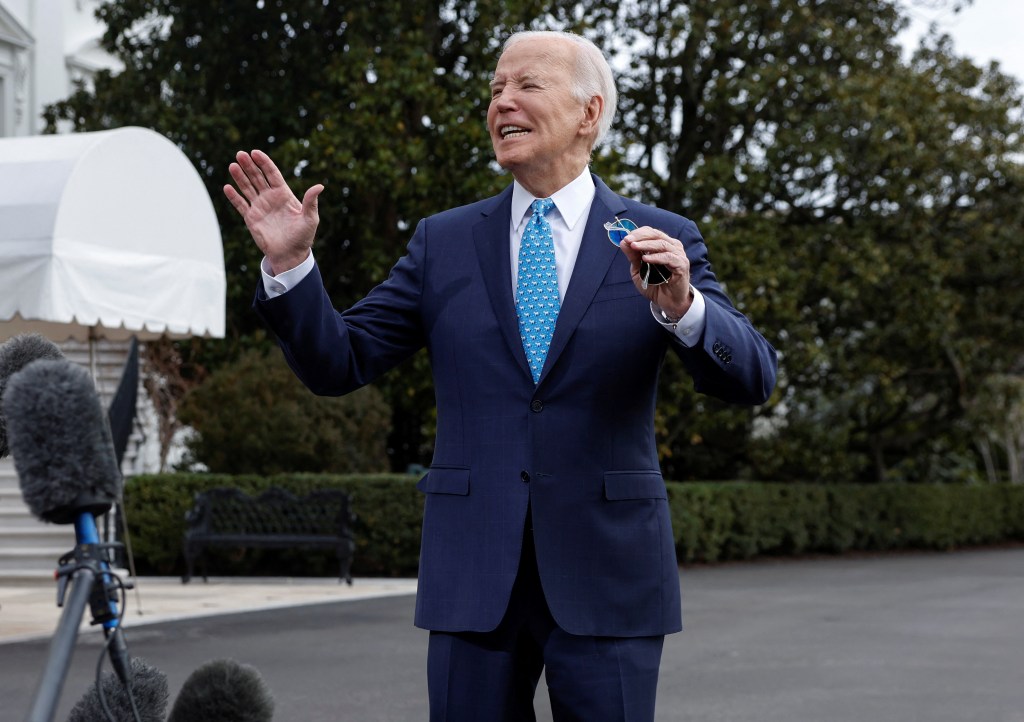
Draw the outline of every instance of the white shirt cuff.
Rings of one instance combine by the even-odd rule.
[[[691,286],[694,296],[691,306],[684,315],[676,322],[666,321],[661,308],[652,302],[650,304],[651,311],[656,321],[678,338],[683,345],[690,347],[696,345],[705,328],[706,314],[706,305],[703,296],[696,287]]]
[[[265,256],[261,262],[261,270],[264,288],[269,299],[282,295],[294,287],[305,278],[314,267],[314,260],[311,251],[306,259],[299,265],[275,276],[270,273],[269,265]]]

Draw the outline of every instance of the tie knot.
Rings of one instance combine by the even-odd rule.
[[[533,215],[539,219],[543,217],[555,206],[552,198],[536,199],[532,204]]]

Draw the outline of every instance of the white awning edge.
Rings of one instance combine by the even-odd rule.
[[[204,184],[186,156],[169,140],[150,130],[130,127],[92,133],[0,139],[0,189],[9,189],[0,202],[0,340],[24,332],[39,332],[54,340],[94,337],[123,338],[133,334],[151,338],[163,335],[224,337],[226,282],[219,225]]]

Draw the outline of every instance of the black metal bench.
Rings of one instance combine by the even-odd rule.
[[[355,546],[351,526],[355,518],[350,509],[349,495],[339,490],[320,490],[300,498],[279,487],[273,487],[255,497],[233,488],[216,488],[196,493],[194,508],[185,514],[186,525],[183,544],[187,570],[181,581],[188,584],[194,573],[194,564],[197,559],[201,562],[203,579],[207,582],[206,561],[203,552],[208,547],[247,548],[319,548],[335,550],[340,565],[339,578],[351,584],[350,566]]]

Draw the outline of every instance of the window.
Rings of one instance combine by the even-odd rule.
[[[0,137],[7,137],[7,113],[8,105],[6,93],[6,77],[0,73]]]

